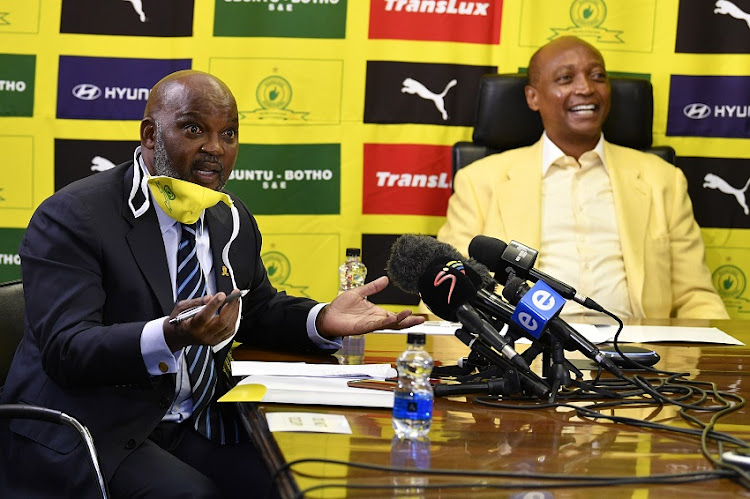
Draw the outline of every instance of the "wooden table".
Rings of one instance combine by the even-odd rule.
[[[278,484],[282,497],[293,497],[310,487],[331,483],[392,485],[412,482],[418,484],[463,483],[518,483],[522,487],[514,489],[419,489],[408,491],[326,488],[310,492],[305,497],[386,497],[405,494],[412,497],[511,497],[515,498],[618,497],[651,498],[750,497],[750,491],[726,478],[687,484],[650,484],[560,488],[540,479],[524,477],[523,473],[627,477],[712,470],[713,466],[702,456],[698,438],[602,421],[598,422],[580,418],[572,410],[548,409],[529,410],[492,408],[475,403],[472,396],[435,399],[434,416],[426,457],[431,469],[460,469],[514,473],[516,477],[496,478],[407,475],[320,463],[294,465],[292,473],[280,473]],[[297,459],[316,458],[388,466],[401,456],[391,425],[390,409],[378,409],[270,404],[242,404],[244,421],[272,470]],[[651,343],[650,347],[661,355],[660,369],[692,373],[689,378],[717,383],[720,389],[750,398],[750,347],[709,344],[683,344]],[[306,411],[345,415],[353,431],[351,435],[312,433],[269,433],[265,424],[264,413],[274,411]],[[367,336],[366,363],[393,362],[405,345],[404,335],[372,334]],[[426,346],[435,359],[447,365],[468,354],[468,349],[453,336],[428,336]],[[616,409],[616,414],[685,426],[689,426],[677,414],[677,407],[670,406]],[[750,415],[746,406],[721,420],[716,429],[750,442]],[[750,323],[739,321],[683,322],[679,325],[715,326],[750,345]],[[235,360],[267,358],[269,354],[240,347],[235,353]]]

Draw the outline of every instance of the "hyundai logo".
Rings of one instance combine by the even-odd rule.
[[[688,105],[683,108],[683,112],[685,116],[691,119],[698,120],[706,118],[710,116],[711,110],[709,106],[705,104],[701,103],[693,103]]]
[[[94,100],[100,97],[102,93],[101,89],[97,86],[92,84],[87,83],[83,83],[77,85],[73,88],[72,93],[76,98],[83,100],[89,101]]]

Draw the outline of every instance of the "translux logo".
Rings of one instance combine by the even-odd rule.
[[[488,16],[488,10],[491,3],[479,2],[470,2],[454,0],[385,0],[385,11],[446,14],[459,15]]]

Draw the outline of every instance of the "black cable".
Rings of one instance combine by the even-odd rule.
[[[693,483],[723,478],[733,478],[737,476],[730,470],[720,470],[693,472],[674,474],[660,474],[636,477],[576,475],[564,474],[522,473],[494,471],[443,469],[422,469],[394,467],[328,459],[306,458],[289,462],[279,469],[273,477],[286,470],[295,473],[291,468],[299,464],[308,463],[331,464],[374,471],[382,471],[415,475],[427,475],[514,479],[525,479],[550,480],[541,482],[491,483],[485,482],[461,483],[387,484],[324,483],[312,486],[300,491],[297,497],[302,497],[311,492],[328,488],[339,488],[359,490],[410,490],[469,489],[483,488],[498,489],[523,489],[589,487],[601,487],[617,485]],[[553,479],[559,481],[550,483]]]

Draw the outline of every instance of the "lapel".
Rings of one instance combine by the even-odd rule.
[[[644,251],[649,217],[651,209],[651,199],[649,187],[642,178],[641,165],[634,164],[621,157],[617,148],[605,142],[605,154],[613,191],[613,195],[623,257],[633,312],[636,316],[643,315],[642,299],[645,277],[644,263],[645,259]]]
[[[536,249],[540,247],[541,213],[541,173],[542,149],[540,140],[529,148],[515,163],[501,172],[496,185],[496,202],[504,229],[504,235],[499,236],[506,239],[505,243],[515,240]]]
[[[124,200],[122,214],[123,218],[130,224],[131,228],[125,236],[128,246],[148,285],[158,301],[164,314],[168,315],[174,307],[172,286],[167,264],[166,255],[156,213],[152,206],[136,220],[128,204],[128,199],[132,185],[134,166],[132,165],[126,170],[124,182]],[[144,198],[139,193],[136,197],[133,204],[139,207]]]
[[[222,201],[213,207],[207,209],[205,213],[204,220],[209,231],[210,235],[210,244],[213,257],[213,270],[217,292],[222,291],[228,294],[233,290],[233,286],[231,278],[222,257],[222,252],[232,233],[233,224],[232,220],[231,211]],[[233,341],[229,341],[220,351],[214,353],[215,361],[221,373],[222,367],[233,344]]]
[[[232,218],[230,208],[220,201],[217,205],[206,210],[204,218],[205,222],[210,234],[210,240],[211,250],[213,257],[213,265],[216,288],[217,292],[222,291],[228,294],[233,290],[232,280],[222,256],[222,252],[231,235],[233,226]]]

